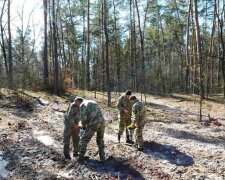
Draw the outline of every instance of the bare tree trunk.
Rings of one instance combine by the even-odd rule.
[[[141,28],[140,16],[138,6],[137,0],[135,0],[137,13],[138,17],[138,22],[139,32],[141,44],[141,59],[142,63],[141,61],[142,65],[142,86],[141,93],[145,93],[145,86],[146,88],[145,81],[145,64],[144,49],[144,45],[143,34]]]
[[[85,10],[83,10],[83,31],[82,46],[82,50],[81,65],[81,80],[80,78],[81,86],[80,84],[81,89],[84,89],[85,87],[85,59],[84,61],[85,55],[85,40],[86,42],[85,33]]]
[[[167,63],[166,61],[165,46],[165,39],[164,30],[162,22],[162,18],[159,10],[158,12],[159,20],[159,24],[161,29],[162,35],[162,47],[163,63],[163,70],[165,73],[165,79],[163,76],[163,82],[162,84],[163,88],[163,92],[166,93],[167,89],[168,73]]]
[[[138,89],[138,85],[137,81],[138,75],[138,69],[137,54],[137,49],[136,38],[137,40],[136,35],[136,20],[135,16],[136,18],[135,13],[135,0],[132,1],[133,7],[133,39],[134,37],[133,42],[133,48],[134,54],[133,52],[134,57],[133,61],[134,59],[135,71],[135,90],[137,93]]]
[[[224,33],[223,35],[224,29],[224,23],[223,18],[225,15],[222,13],[225,13],[225,12],[221,13],[220,14],[219,2],[218,0],[217,7],[217,15],[218,25],[219,43],[220,43],[219,48],[219,57],[221,65],[221,69],[223,80],[223,87],[224,101],[225,103],[225,46]],[[223,0],[223,4],[224,6],[224,2]],[[223,6],[223,10],[225,9]],[[216,6],[216,3],[215,4]]]
[[[58,95],[60,93],[59,90],[59,73],[58,58],[57,43],[57,24],[56,26],[57,20],[55,10],[55,0],[53,0],[52,12],[53,22],[53,45],[54,49],[53,47],[54,53],[54,74],[55,78],[54,76],[55,81],[54,88],[56,94]]]
[[[129,77],[130,75],[129,85],[130,83],[132,88],[134,88],[135,87],[134,82],[134,68],[133,53],[133,35],[134,37],[133,32],[133,26],[132,11],[132,0],[130,0],[130,6],[129,4],[130,10],[130,24],[129,39],[129,59],[127,63],[127,67],[128,66],[130,70],[129,75],[130,73]]]
[[[202,52],[201,51],[201,44],[200,29],[198,15],[198,0],[194,0],[195,6],[195,14],[196,30],[196,40],[197,44],[196,42],[197,48],[197,55],[199,66],[200,89],[200,119],[199,119],[201,122],[202,118],[202,104],[204,96],[204,87],[203,82],[204,78],[203,71]]]
[[[216,5],[217,7],[216,2],[216,0],[215,1],[214,8],[214,12],[213,23],[212,28],[210,42],[209,53],[209,57],[210,59],[213,54],[214,52],[214,37],[216,26],[216,10],[217,12]],[[214,75],[213,77],[214,62],[212,58],[210,62],[210,68],[209,66],[210,72],[210,92],[213,93],[214,93]]]
[[[1,38],[2,42],[0,43],[3,55],[3,57],[5,64],[4,62],[5,66],[6,74],[9,79],[9,72],[8,63],[6,49],[4,37],[4,29],[2,24],[0,25],[1,27]]]
[[[221,57],[222,63],[222,70],[224,83],[223,84],[224,101],[224,105],[225,103],[225,38],[223,32],[224,34],[224,30],[225,16],[225,6],[224,8],[225,4],[225,0],[223,0],[223,18],[220,19],[223,19],[223,22],[221,22],[220,29],[221,34],[222,50],[222,59]]]
[[[113,4],[114,18],[114,28],[115,40],[116,46],[115,44],[116,52],[116,78],[117,88],[119,91],[120,87],[120,61],[121,63],[120,56],[119,42],[118,38],[119,38],[117,34],[118,33],[117,30],[117,26],[116,11],[116,7],[115,0],[113,0]]]
[[[8,0],[8,57],[9,71],[9,75],[8,84],[9,88],[13,88],[14,87],[13,82],[13,65],[12,61],[13,63],[12,50],[12,46],[11,31],[11,17],[10,17],[11,2],[12,1]]]
[[[52,5],[52,1],[47,1],[49,2],[48,5],[48,10],[49,14],[48,18],[49,30],[48,36],[49,36],[48,40],[49,42],[48,49],[48,53],[49,67],[49,71],[52,73],[50,74],[54,74],[54,61],[53,48],[54,50],[53,45],[53,34],[52,19],[52,15],[49,15],[53,13],[51,11]],[[50,76],[49,77],[49,85],[50,83],[52,90],[54,87],[54,75]]]
[[[102,78],[102,82],[101,84],[103,93],[105,90],[105,64],[106,66],[105,59],[105,48],[104,43],[105,45],[104,40],[104,0],[102,0],[102,5],[101,9],[102,7],[101,22],[101,31],[102,29],[101,38],[101,56],[102,62],[101,66],[102,70],[101,68]]]
[[[6,49],[4,37],[4,28],[2,22],[2,18],[3,16],[6,3],[6,0],[4,0],[1,13],[0,18],[1,35],[1,39],[0,44],[2,51],[4,61],[6,73],[7,78],[9,79],[9,72],[8,63]]]
[[[65,42],[64,37],[64,31],[63,30],[62,19],[60,23],[61,31],[62,44],[63,58],[63,67],[66,67],[67,57],[66,56],[65,47],[64,40]]]
[[[20,15],[21,21],[21,31],[19,37],[20,35],[21,50],[21,54],[20,58],[22,63],[22,69],[24,73],[23,72],[22,79],[22,88],[25,88],[26,84],[26,78],[27,76],[25,64],[25,54],[24,50],[25,52],[24,45],[25,47],[24,40],[24,18],[23,20],[24,13],[22,9],[22,14]]]
[[[48,37],[47,32],[47,16],[48,0],[43,0],[44,10],[44,52],[43,56],[44,54],[43,58],[44,70],[44,87],[47,88],[48,88],[49,82],[48,67],[48,39],[47,35]]]
[[[110,80],[109,65],[109,59],[108,50],[109,44],[108,29],[107,25],[108,15],[107,2],[108,1],[104,0],[104,25],[105,41],[105,51],[106,67],[106,73],[107,83],[107,87],[108,103],[108,107],[111,107],[111,91]]]
[[[191,40],[191,52],[192,56],[190,58],[190,62],[191,66],[190,71],[190,79],[191,83],[190,84],[191,88],[189,89],[191,89],[191,93],[196,93],[196,78],[197,74],[196,69],[196,58],[195,54],[196,50],[196,43],[195,32],[194,15],[193,6],[192,4],[191,11],[191,19],[192,31],[191,35],[192,33]]]
[[[86,86],[87,90],[90,90],[90,0],[86,1],[88,2],[87,7],[87,50],[86,65]]]
[[[190,70],[190,62],[189,47],[189,34],[190,20],[190,16],[192,5],[192,0],[189,0],[189,4],[188,17],[187,23],[186,38],[186,78],[184,79],[186,79],[185,83],[186,81],[185,86],[185,92],[188,93],[189,93],[189,86],[190,76],[189,78]]]
[[[201,54],[206,54],[205,63],[201,65],[205,68],[203,68],[205,71],[205,80],[202,80],[206,82],[205,88],[206,87],[204,91],[205,91],[205,95],[208,99],[209,93],[210,95],[209,82],[210,78],[209,61],[208,52],[206,48],[205,48],[204,52]],[[205,24],[203,28],[203,32],[207,32],[207,27],[208,11],[208,3],[206,0],[205,5],[205,13],[204,24]],[[207,40],[205,39],[204,39],[202,44],[206,44],[205,45],[207,44]]]

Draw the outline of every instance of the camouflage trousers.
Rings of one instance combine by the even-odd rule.
[[[140,148],[143,148],[143,138],[142,133],[145,125],[144,120],[139,122],[136,124],[135,142]]]
[[[127,128],[127,125],[128,127],[131,123],[131,118],[124,117],[120,117],[119,122],[119,130],[118,134],[121,135],[123,134],[124,130],[126,130],[126,136],[129,136]]]
[[[95,125],[87,126],[85,131],[83,135],[80,140],[79,145],[79,158],[83,159],[86,152],[87,145],[90,141],[93,136],[94,136],[95,132],[97,133],[96,142],[98,146],[99,150],[99,154],[100,160],[105,160],[104,145],[104,141],[105,123],[103,122],[100,123]]]
[[[73,151],[73,155],[76,156],[78,154],[78,150],[79,136],[79,130],[77,131],[72,130],[71,126],[69,126],[65,124],[64,129],[63,137],[64,147],[64,154],[65,156],[69,156],[70,154],[70,140],[72,136]]]

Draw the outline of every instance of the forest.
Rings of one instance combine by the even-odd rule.
[[[109,96],[114,91],[120,92],[130,88],[135,92],[159,94],[166,94],[174,92],[193,94],[200,94],[204,98],[210,95],[224,92],[225,67],[224,22],[225,16],[223,0],[205,0],[197,1],[192,0],[186,1],[179,0],[157,1],[140,1],[136,0],[124,1],[117,0],[107,1],[79,1],[63,0],[43,1],[43,20],[41,36],[41,43],[38,44],[34,38],[33,34],[37,33],[30,20],[23,16],[23,11],[17,11],[22,25],[16,28],[16,34],[12,35],[11,28],[10,1],[1,0],[1,39],[0,70],[1,87],[19,88],[28,89],[33,87],[49,89],[57,94],[63,93],[72,82],[72,88],[101,91],[107,91]]]
[[[225,128],[224,108],[225,96],[225,0],[46,0],[40,1],[34,0],[34,7],[29,7],[31,1],[25,0],[18,3],[17,0],[0,0],[0,175],[0,179],[128,179],[138,180],[143,179],[206,179],[225,179],[225,152],[224,148]],[[106,163],[103,165],[98,163],[98,149],[94,138],[90,141],[87,152],[88,159],[85,165],[80,165],[75,158],[68,162],[63,160],[63,120],[69,104],[73,101],[76,96],[94,100],[98,103],[106,122],[106,128],[104,137],[105,143]],[[132,146],[127,146],[123,141],[119,144],[115,143],[119,124],[116,105],[118,98],[127,90],[131,90],[136,97],[144,102],[147,114],[145,127],[143,131],[144,147],[144,152],[135,151]]]

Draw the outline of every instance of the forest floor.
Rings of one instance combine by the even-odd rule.
[[[0,89],[0,179],[74,179],[78,180],[95,179],[153,179],[157,180],[168,179],[184,179],[188,180],[193,179],[225,179],[225,115],[224,105],[213,100],[209,101],[204,101],[203,110],[203,114],[204,124],[198,121],[199,104],[197,96],[189,96],[174,94],[169,97],[147,96],[147,122],[144,131],[145,148],[143,152],[138,151],[133,147],[125,144],[125,135],[122,139],[122,143],[116,143],[118,127],[117,110],[114,106],[119,95],[114,94],[112,99],[113,107],[107,107],[106,96],[97,92],[97,98],[94,98],[94,93],[75,91],[74,95],[84,96],[88,99],[93,99],[99,102],[107,124],[105,136],[105,142],[106,162],[103,164],[98,161],[98,150],[94,137],[88,145],[86,156],[90,156],[83,165],[78,164],[76,157],[69,161],[64,160],[62,151],[63,145],[62,139],[63,129],[63,115],[67,108],[72,96],[66,96],[60,97],[41,92],[24,91],[22,92]],[[208,114],[210,113],[211,121],[209,121]]]

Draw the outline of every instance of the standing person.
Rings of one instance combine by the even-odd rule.
[[[131,96],[130,99],[131,104],[133,105],[132,108],[132,125],[133,123],[136,127],[136,129],[135,142],[139,151],[143,151],[143,138],[142,133],[144,128],[146,115],[146,111],[144,103],[136,98],[136,96]]]
[[[100,161],[104,161],[105,159],[104,146],[104,139],[105,125],[105,121],[103,117],[102,113],[98,105],[95,101],[91,100],[85,100],[79,97],[75,99],[75,104],[80,107],[80,117],[82,126],[85,130],[84,133],[80,139],[79,144],[79,149],[78,162],[83,163],[84,161],[84,156],[86,152],[87,145],[96,132],[97,132],[97,136],[96,141],[99,149],[99,153]]]
[[[72,102],[69,106],[66,113],[65,112],[64,125],[63,141],[64,143],[64,151],[63,149],[65,159],[71,159],[70,154],[70,140],[72,136],[73,150],[73,157],[76,157],[78,154],[79,133],[78,123],[79,121],[79,107],[75,105],[75,102]]]
[[[120,96],[118,100],[117,105],[116,105],[119,111],[119,126],[118,139],[118,143],[120,143],[120,138],[123,133],[126,128],[126,143],[132,143],[132,142],[129,138],[129,136],[127,128],[131,123],[131,114],[132,106],[130,100],[129,102],[129,97],[130,97],[132,93],[129,89],[124,95]]]

